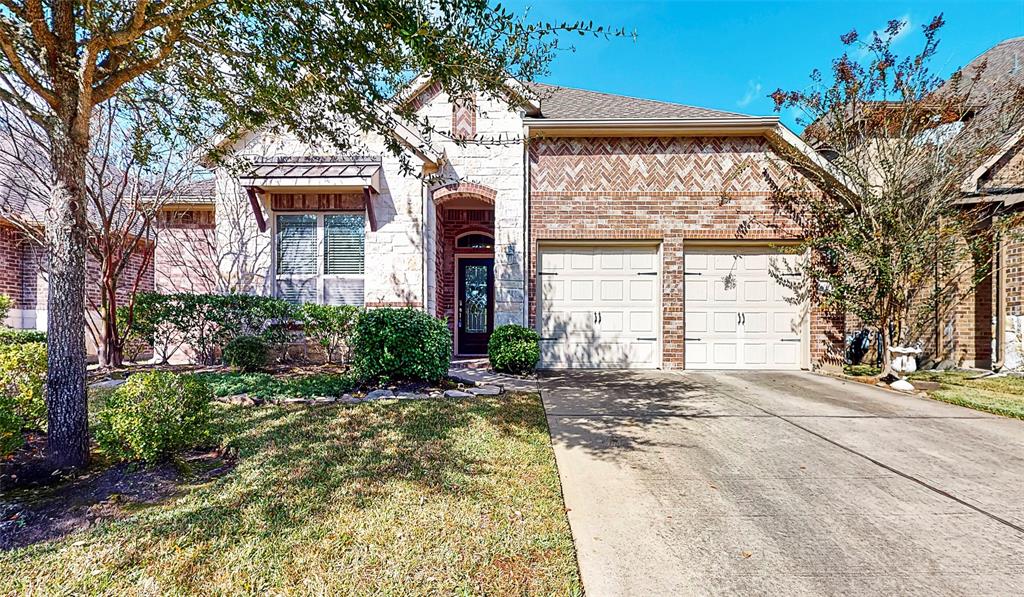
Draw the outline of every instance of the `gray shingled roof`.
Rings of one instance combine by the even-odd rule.
[[[970,85],[979,69],[984,65],[984,69],[971,90],[971,102],[979,104],[988,104],[1005,98],[1007,93],[1024,83],[1024,36],[1003,41],[981,54],[962,69],[963,75],[963,85]]]
[[[539,83],[529,83],[529,87],[539,97],[541,108],[539,119],[562,120],[630,120],[653,119],[753,118],[742,114],[672,103]]]

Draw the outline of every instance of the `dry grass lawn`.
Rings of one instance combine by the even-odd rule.
[[[162,504],[136,507],[130,516],[61,539],[0,554],[0,576],[4,593],[23,595],[86,594],[417,594],[568,595],[581,593],[575,556],[543,410],[537,395],[515,394],[498,398],[457,401],[396,401],[321,407],[222,407],[218,416],[225,444],[239,450],[238,467],[214,480],[190,485]]]

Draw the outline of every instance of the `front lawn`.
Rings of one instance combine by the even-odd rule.
[[[931,390],[927,392],[929,396],[935,399],[979,410],[1010,417],[1024,419],[1024,378],[1010,376],[994,377],[990,376],[977,379],[979,373],[953,370],[947,371],[930,371],[917,372],[910,376],[911,382],[918,380],[934,381],[941,384],[939,390]]]
[[[579,576],[543,411],[537,395],[509,394],[495,399],[393,401],[317,407],[271,406],[217,406],[224,443],[238,451],[237,467],[214,480],[197,481],[159,505],[132,505],[126,518],[101,523],[84,532],[0,554],[0,574],[10,594],[463,594],[579,594]]]
[[[279,375],[259,372],[253,373],[219,371],[197,373],[196,376],[202,379],[209,385],[215,396],[221,397],[242,394],[246,394],[254,398],[269,400],[278,398],[320,396],[339,396],[354,389],[359,383],[353,374],[330,372],[321,372]]]

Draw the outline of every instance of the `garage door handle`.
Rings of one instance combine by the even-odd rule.
[[[549,272],[539,271],[537,276],[555,276],[559,274],[556,272]]]
[[[657,276],[657,272],[638,272],[637,275],[648,276]]]
[[[658,337],[637,337],[636,340],[639,341],[656,341]]]
[[[784,338],[780,340],[783,342],[799,342],[802,340],[798,338]]]
[[[699,338],[684,337],[684,341],[700,341],[703,339],[698,337]]]
[[[684,272],[684,275],[687,276],[700,276],[703,274],[700,272]]]

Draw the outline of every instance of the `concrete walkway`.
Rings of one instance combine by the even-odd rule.
[[[941,403],[805,373],[581,371],[543,374],[540,383],[587,595],[1024,595],[1024,423]]]

